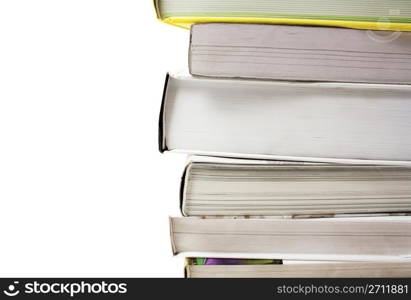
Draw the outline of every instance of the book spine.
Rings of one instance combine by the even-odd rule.
[[[162,20],[161,13],[159,7],[159,0],[153,0],[153,3],[156,14],[158,20]]]
[[[195,30],[195,26],[191,26],[190,31],[189,41],[188,58],[188,71],[191,75],[195,75],[192,72],[192,46],[193,30]]]
[[[160,153],[162,153],[168,150],[167,145],[166,147],[166,142],[164,130],[165,122],[164,123],[165,113],[165,102],[168,84],[170,75],[167,72],[166,76],[165,81],[162,98],[158,125],[159,123],[158,138],[159,149]]]
[[[188,177],[192,164],[191,162],[187,164],[184,170],[181,178],[180,191],[180,211],[183,216],[189,216],[185,213],[184,208],[185,199],[186,191],[186,185]]]
[[[170,238],[172,250],[173,255],[177,255],[178,254],[176,248],[176,246],[174,240],[174,229],[173,218],[171,217],[169,217],[170,234]]]

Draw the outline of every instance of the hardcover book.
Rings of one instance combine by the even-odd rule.
[[[194,154],[229,157],[349,163],[410,165],[411,157],[411,85],[391,85],[335,83],[315,83],[199,78],[187,76],[172,76],[167,76],[162,108],[160,114],[160,151],[177,151]]]
[[[381,262],[396,261],[409,261],[411,257],[411,217],[388,217],[314,219],[294,220],[266,219],[205,219],[193,217],[185,217],[181,218],[171,218],[171,235],[174,254],[201,254],[194,256],[240,258],[264,258],[292,260],[349,261],[377,261]]]
[[[202,217],[215,216],[249,216],[318,217],[351,214],[357,214],[362,215],[384,213],[411,213],[411,167],[365,165],[291,164],[261,163],[257,164],[252,162],[245,163],[240,160],[233,160],[229,163],[215,162],[190,162],[187,166],[182,179],[181,196],[181,203],[182,213],[186,216],[198,216]]]
[[[206,258],[202,259],[194,258],[188,258],[186,262],[186,277],[191,278],[392,278],[409,277],[411,274],[411,263],[403,262],[374,262],[370,263],[364,262],[312,262],[290,261],[266,260],[223,259],[214,259]]]
[[[189,28],[191,24],[217,22],[291,24],[357,28],[359,29],[390,30],[411,31],[411,7],[408,0],[375,0],[371,2],[367,0],[348,1],[344,0],[330,0],[326,1],[310,0],[296,0],[290,1],[274,0],[159,0],[154,0],[158,18],[165,22],[185,28]]]
[[[300,26],[268,25],[258,24],[236,24],[210,23],[193,25],[191,31],[189,58],[190,73],[194,75],[217,77],[234,77],[286,80],[319,81],[407,84],[411,84],[411,32],[390,32],[384,31],[379,34],[368,31],[343,28]]]

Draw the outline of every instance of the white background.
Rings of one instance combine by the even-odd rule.
[[[172,258],[169,234],[168,215],[178,215],[178,195],[180,178],[186,159],[183,155],[161,155],[157,148],[158,116],[166,71],[186,67],[189,31],[157,22],[151,0],[14,0],[0,2],[0,276],[105,276],[178,277],[183,275],[183,258]]]

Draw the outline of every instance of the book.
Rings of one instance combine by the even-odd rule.
[[[410,165],[411,157],[411,85],[356,84],[344,83],[317,83],[200,78],[182,75],[167,75],[160,116],[160,126],[159,143],[160,151],[176,151],[193,154],[246,158],[349,163]]]
[[[411,257],[411,217],[379,218],[316,219],[292,220],[264,219],[205,219],[193,217],[178,217],[170,219],[172,246],[174,254],[182,253],[187,254],[200,253],[193,256],[240,258],[269,258],[291,260],[351,261],[409,261]]]
[[[297,261],[293,262],[284,261],[279,263],[275,261],[268,263],[264,260],[261,264],[244,262],[240,260],[235,264],[231,258],[229,265],[223,260],[216,264],[198,264],[194,258],[188,258],[186,262],[185,273],[187,278],[400,278],[411,277],[411,262],[374,262],[370,263],[364,262],[314,262],[310,263]]]
[[[352,82],[374,83],[411,84],[411,32],[391,32],[383,31],[378,34],[369,31],[344,28],[248,24],[209,23],[193,25],[191,31],[189,58],[190,73],[194,75],[217,77],[235,77],[265,79],[315,81]]]
[[[339,0],[320,1],[316,0],[295,0],[291,1],[273,0],[232,0],[228,1],[214,0],[153,0],[158,18],[167,23],[185,28],[189,28],[191,24],[217,22],[293,24],[356,28],[361,29],[411,31],[411,7],[408,0],[376,0],[372,1],[362,0],[353,1]]]
[[[232,160],[228,163],[218,162],[202,162],[190,161],[185,170],[181,183],[181,209],[184,216],[288,216],[292,217],[317,216],[332,216],[340,214],[411,213],[411,167],[361,165],[297,164],[256,163],[240,160]]]
[[[272,264],[282,264],[282,260],[266,259],[247,259],[225,258],[202,258],[198,257],[196,258],[188,258],[187,261],[192,264],[199,265],[251,265]]]

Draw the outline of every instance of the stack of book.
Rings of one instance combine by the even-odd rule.
[[[186,257],[186,276],[192,277],[411,277],[411,142],[411,2],[407,0],[348,1],[344,0],[317,1],[313,0],[156,0],[155,5],[158,18],[167,23],[190,29],[189,58],[189,74],[167,74],[160,115],[159,141],[160,151],[183,152],[191,155],[183,174],[180,199],[183,217],[170,218],[172,247],[175,254],[183,253]]]

